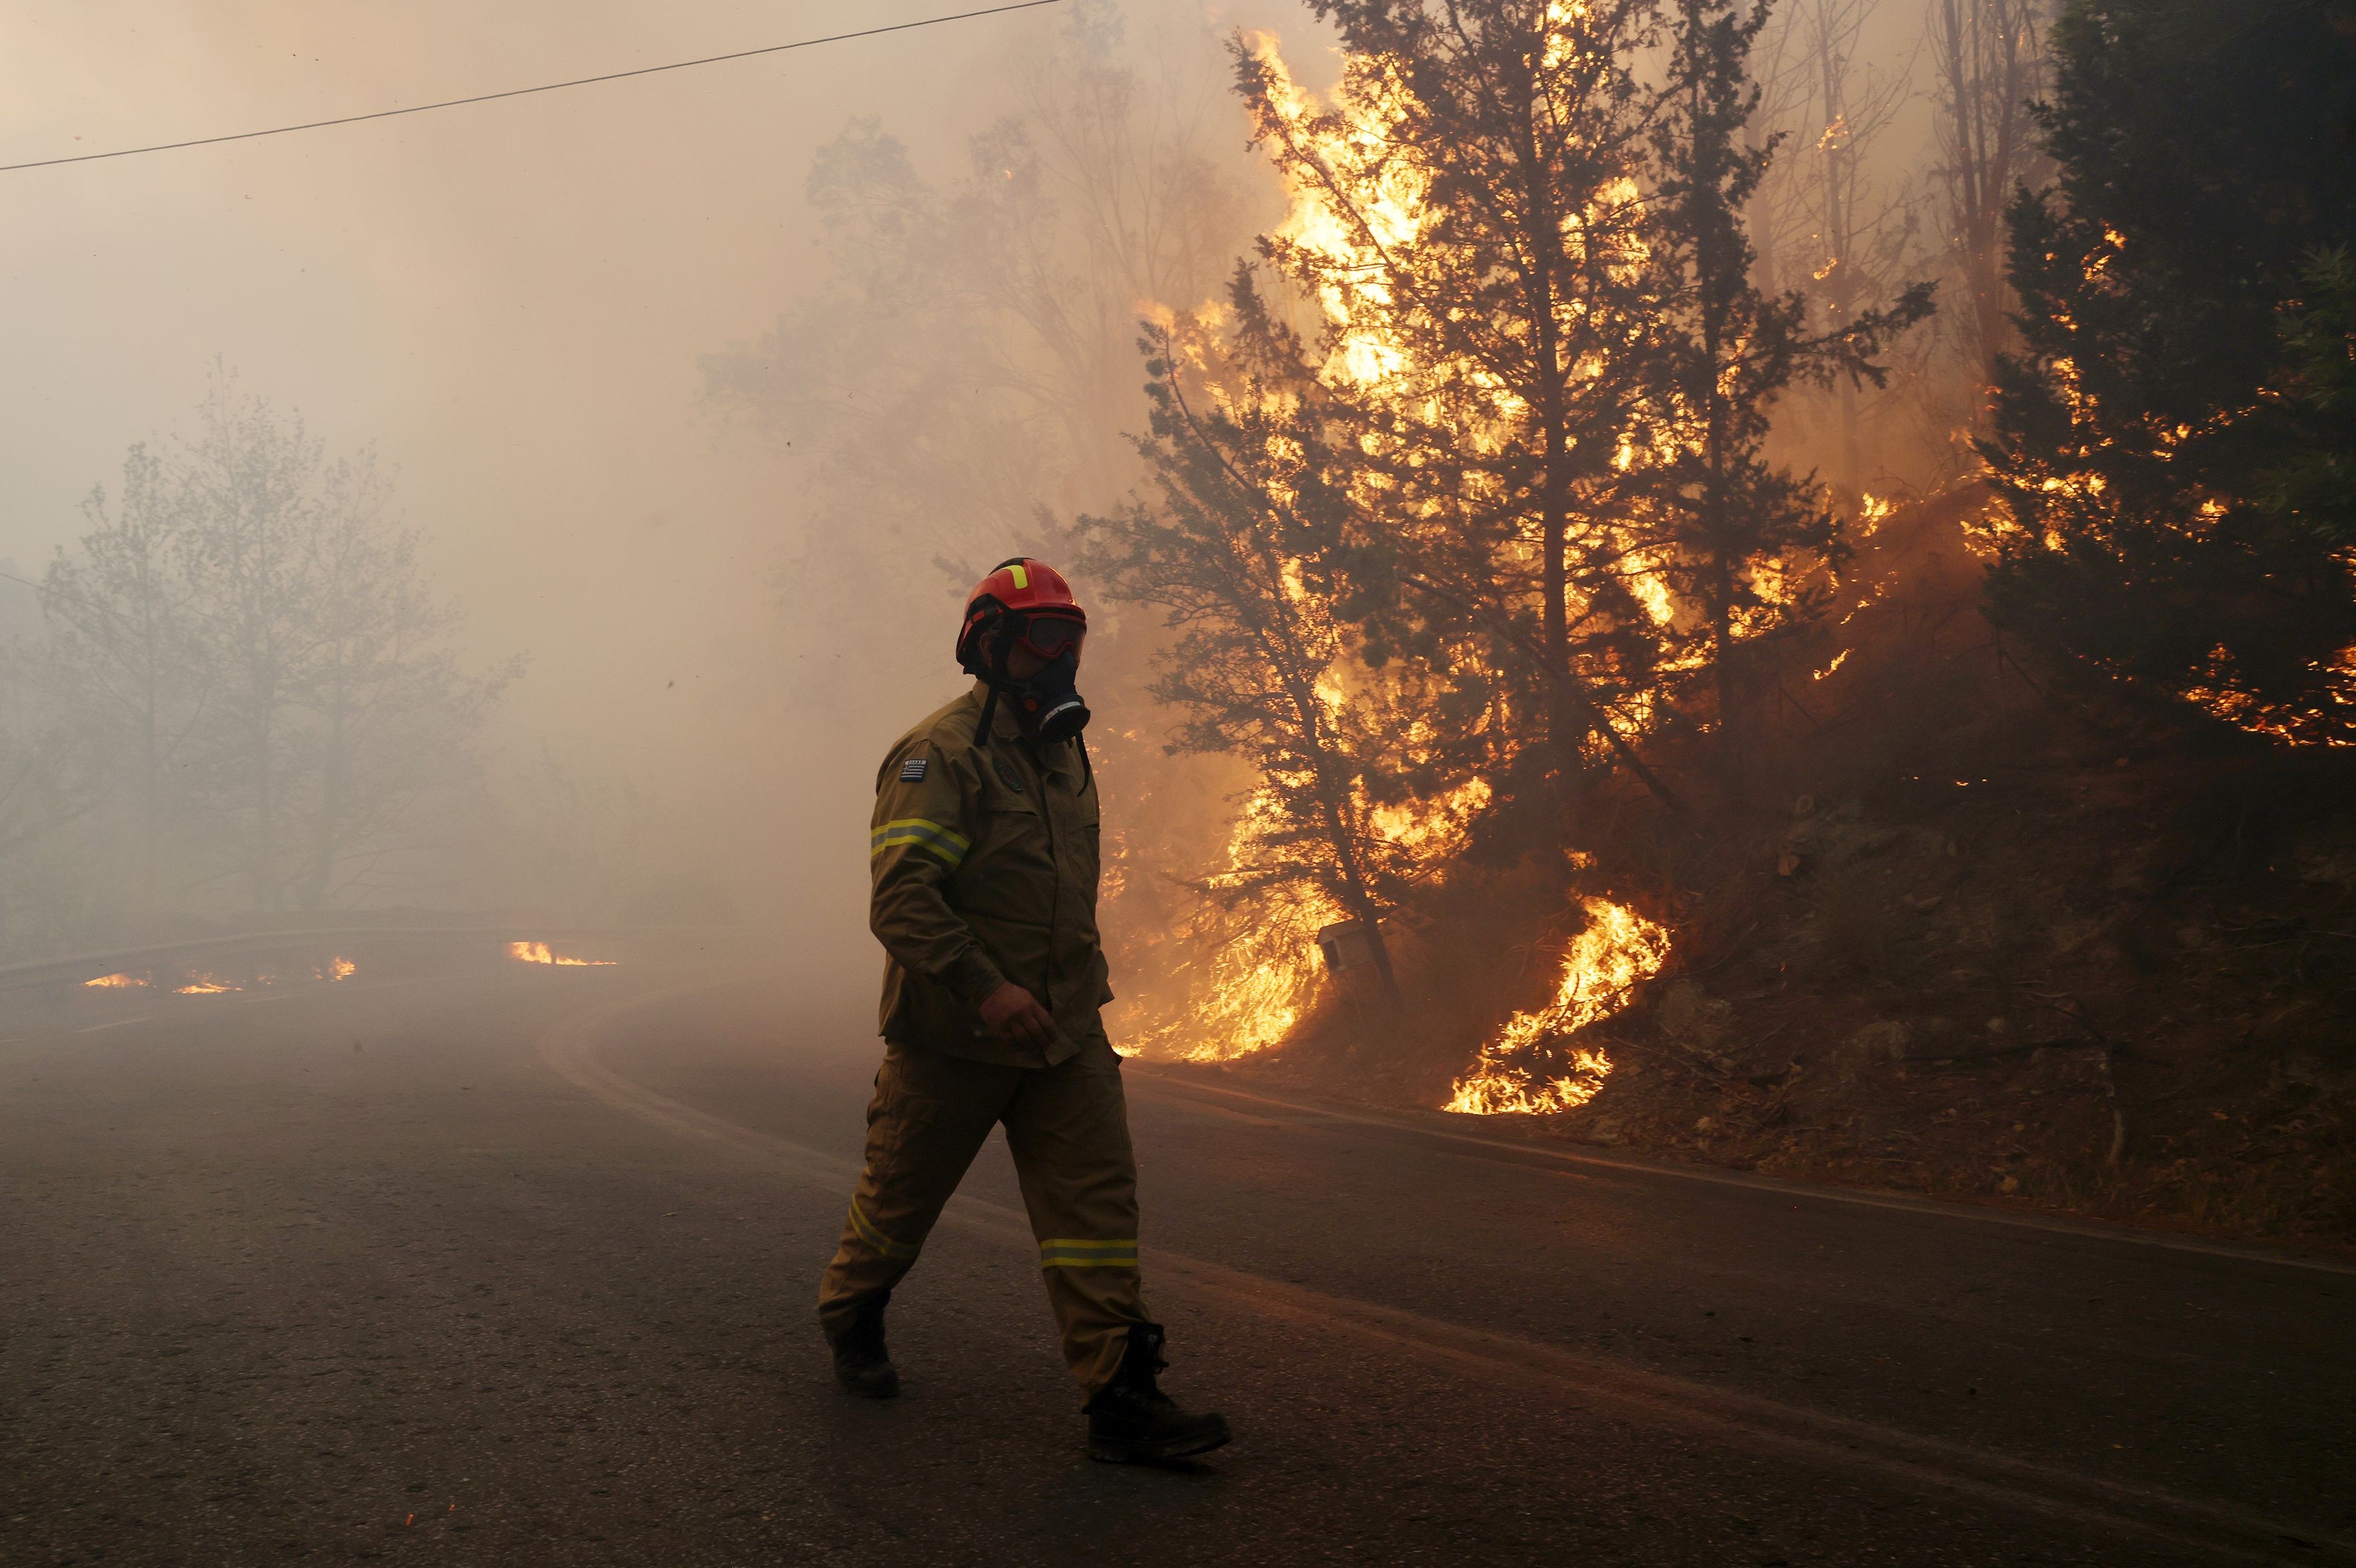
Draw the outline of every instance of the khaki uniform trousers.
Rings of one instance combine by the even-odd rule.
[[[1004,1124],[1068,1367],[1090,1395],[1110,1381],[1121,1363],[1130,1327],[1150,1320],[1139,1294],[1136,1179],[1118,1055],[1100,1037],[1064,1062],[1039,1069],[997,1065],[894,1044],[888,1047],[869,1110],[864,1168],[819,1293],[820,1320],[831,1334],[862,1304],[884,1299],[915,1263],[926,1238],[994,1124]]]

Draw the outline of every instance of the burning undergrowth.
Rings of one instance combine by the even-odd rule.
[[[1659,972],[1671,950],[1668,931],[1626,907],[1598,897],[1582,900],[1585,925],[1566,951],[1555,996],[1542,1008],[1516,1014],[1482,1050],[1472,1069],[1454,1085],[1445,1109],[1471,1114],[1537,1113],[1569,1111],[1592,1100],[1613,1068],[1610,1058],[1602,1049],[1557,1046],[1565,1055],[1558,1067],[1547,1064],[1545,1049],[1614,1015],[1626,1007],[1636,986]]]
[[[1908,503],[1793,468],[1770,447],[1777,404],[1812,383],[1884,384],[1887,350],[1929,311],[1927,286],[1832,308],[1757,287],[1743,209],[1773,155],[1741,143],[1751,32],[1712,0],[1676,6],[1468,7],[1462,26],[1426,32],[1345,21],[1342,80],[1322,100],[1300,87],[1268,38],[1236,40],[1237,88],[1290,205],[1218,304],[1148,324],[1147,497],[1080,528],[1112,596],[1165,612],[1154,695],[1184,714],[1171,749],[1233,757],[1253,779],[1188,914],[1146,937],[1173,986],[1132,1003],[1130,1036],[1157,1053],[1393,1103],[1530,1118],[1551,1131],[1762,1167],[2122,1211],[2182,1211],[2153,1162],[2197,1166],[2215,1143],[2179,1112],[2259,1122],[2295,1160],[2184,1183],[2184,1193],[2249,1193],[2227,1223],[2257,1230],[2347,1229],[2351,938],[2338,905],[2278,868],[2347,820],[2356,793],[2326,756],[2348,727],[2348,553],[2329,512],[2294,527],[2267,476],[2190,460],[2248,411],[2160,420],[2074,342],[2145,252],[2120,233],[2050,249],[2040,363],[2006,368],[1994,421],[1944,437],[1980,473]],[[2237,972],[2206,987],[2176,953],[2211,951],[2213,929],[2236,935]],[[2290,644],[2263,635],[2294,579],[2319,608]],[[2225,1064],[2189,1047],[2232,1015],[2250,1058]],[[2238,800],[2231,843],[2171,828]],[[2216,914],[2182,925],[2169,902],[2199,886]]]
[[[1258,1049],[1195,1052],[1221,1072],[1327,1097],[1495,1115],[1526,1131],[1761,1172],[2038,1206],[2244,1235],[2356,1240],[2356,795],[2342,751],[2278,747],[2191,724],[2179,713],[2079,689],[2001,642],[1979,617],[1959,523],[1976,503],[1969,493],[1902,511],[1859,565],[1882,589],[1845,628],[1846,654],[1762,742],[1746,806],[1676,815],[1623,777],[1598,787],[1580,818],[1591,853],[1546,851],[1504,807],[1395,917],[1390,931],[1404,998],[1396,1015],[1289,929],[1268,937],[1294,948],[1280,1028],[1260,1030]],[[1660,748],[1678,779],[1707,779],[1705,741]],[[1163,1054],[1183,1055],[1183,1018],[1165,1026]]]

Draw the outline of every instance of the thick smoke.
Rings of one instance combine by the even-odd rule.
[[[50,686],[12,682],[13,855],[0,935],[13,957],[137,939],[190,917],[229,922],[320,906],[533,908],[571,922],[760,919],[863,970],[868,948],[856,911],[869,768],[892,735],[957,689],[947,652],[958,589],[1000,554],[1068,551],[1074,519],[1119,506],[1141,473],[1129,437],[1145,423],[1139,320],[1204,306],[1285,207],[1273,173],[1248,152],[1224,44],[1233,27],[1272,29],[1311,89],[1331,71],[1330,39],[1298,6],[1132,8],[1081,0],[1052,10],[380,124],[6,177],[9,384],[0,409],[7,487],[0,568],[30,582],[80,561],[92,486],[119,516],[129,447],[184,466],[221,378],[316,441],[324,465],[373,454],[385,527],[412,532],[420,589],[446,610],[453,670],[500,688],[443,770],[355,851],[368,871],[261,892],[200,822],[183,819],[153,890],[123,873],[124,802],[83,811]],[[23,158],[178,138],[581,75],[919,14],[916,8],[531,6],[392,16],[255,3],[9,18],[0,140]],[[1859,306],[1916,277],[1957,277],[1937,145],[1937,5],[1794,0],[1767,36],[1761,134],[1781,134],[1785,159],[1761,204],[1761,250],[1779,278],[1845,264]],[[1100,603],[1089,679],[1110,698],[1097,741],[1117,799],[1116,927],[1164,929],[1190,908],[1183,879],[1213,866],[1243,774],[1162,755],[1171,719],[1145,696],[1153,620]],[[1784,435],[1802,459],[1860,491],[1937,484],[1957,463],[1959,328],[1948,326],[1891,392],[1795,403]],[[30,586],[0,580],[0,621],[20,676],[56,651],[59,625]]]

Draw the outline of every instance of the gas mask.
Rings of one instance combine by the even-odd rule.
[[[1042,743],[1057,743],[1077,736],[1088,723],[1089,712],[1076,689],[1076,672],[1087,623],[1075,613],[1005,613],[981,635],[980,648],[968,648],[966,667],[981,677],[989,690],[989,711],[1002,698],[1011,704],[1024,735]],[[1034,672],[1020,678],[1011,672],[1012,659],[1018,647],[1040,663]],[[980,738],[987,744],[989,716],[986,711]]]
[[[1057,743],[1078,736],[1087,724],[1091,714],[1076,689],[1077,650],[1076,647],[1067,650],[1025,681],[1003,676],[1005,692],[1025,733],[1044,743]]]

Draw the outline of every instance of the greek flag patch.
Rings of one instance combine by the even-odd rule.
[[[927,758],[910,758],[903,763],[898,779],[905,782],[916,782],[925,779],[927,768]]]

